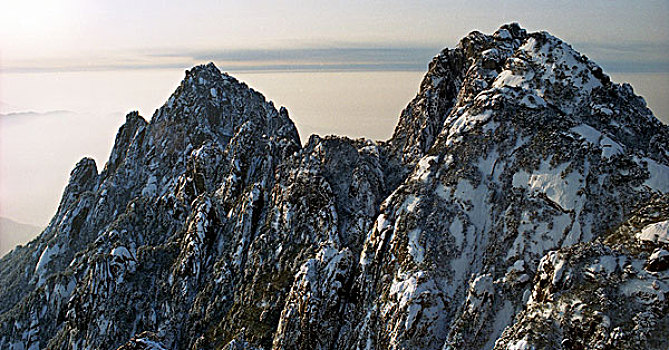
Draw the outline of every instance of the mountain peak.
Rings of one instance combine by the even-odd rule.
[[[237,130],[246,123],[250,123],[263,130],[268,137],[287,137],[299,144],[299,137],[293,123],[288,117],[287,113],[279,113],[272,102],[268,102],[262,94],[252,89],[246,84],[220,71],[212,62],[208,64],[196,66],[187,71],[183,80],[176,90],[162,107],[156,111],[152,119],[152,124],[160,124],[176,122],[185,124],[183,127],[209,133],[219,134],[214,139],[219,140],[233,137]]]
[[[599,67],[561,40],[545,32],[529,33],[513,22],[490,34],[471,32],[455,48],[445,49],[432,59],[416,97],[405,107],[391,140],[384,142],[333,136],[313,136],[303,148],[286,108],[277,109],[264,96],[209,64],[193,67],[148,124],[137,112],[130,112],[118,133],[109,161],[100,175],[90,158],[77,163],[52,223],[36,240],[0,260],[0,348],[241,349],[394,349],[667,348],[666,307],[669,206],[669,128],[658,121],[629,86],[612,83]]]
[[[410,163],[414,163],[428,152],[439,137],[454,136],[460,130],[469,130],[476,124],[485,125],[471,115],[480,115],[479,111],[502,108],[509,104],[533,110],[532,118],[536,120],[542,114],[548,124],[562,123],[562,127],[566,129],[580,122],[595,123],[600,127],[613,131],[617,125],[635,124],[633,118],[643,118],[655,128],[661,124],[646,107],[643,100],[635,95],[628,84],[613,84],[602,68],[574,49],[570,45],[546,32],[529,33],[516,23],[504,24],[492,35],[474,31],[465,36],[454,49],[445,49],[433,58],[421,83],[419,92],[402,113],[398,124],[390,141],[401,158]],[[644,128],[643,136],[648,136],[649,129]],[[620,108],[629,111],[621,114]]]
[[[190,75],[188,74],[193,74],[197,75],[198,73],[202,71],[206,71],[214,75],[223,75],[227,76],[227,74],[222,74],[220,70],[216,66],[213,62],[210,62],[206,64],[197,65],[188,70],[186,70],[186,76]]]

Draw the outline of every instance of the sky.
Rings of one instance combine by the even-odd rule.
[[[191,1],[127,0],[105,1],[81,0],[8,0],[0,4],[0,40],[2,67],[5,72],[135,69],[158,68],[187,68],[198,62],[215,60],[231,67],[241,66],[247,69],[283,69],[324,68],[341,69],[344,63],[365,70],[423,68],[425,60],[443,47],[455,45],[459,39],[473,29],[491,33],[503,23],[516,21],[529,30],[547,30],[571,43],[578,49],[589,53],[608,70],[642,69],[646,71],[669,71],[667,55],[669,48],[669,1],[617,1],[613,0],[567,1],[476,1],[255,1]]]
[[[514,21],[530,31],[546,30],[572,44],[578,50],[595,60],[618,82],[627,81],[645,98],[653,111],[666,122],[669,115],[669,24],[669,0],[655,1],[323,1],[186,1],[0,0],[0,216],[44,227],[55,211],[72,167],[82,156],[92,156],[102,170],[117,131],[128,111],[138,110],[147,120],[179,84],[186,68],[213,60],[219,68],[248,83],[279,105],[286,105],[304,141],[312,133],[388,139],[402,109],[413,98],[430,59],[444,47],[452,47],[472,29],[492,34],[501,24]]]

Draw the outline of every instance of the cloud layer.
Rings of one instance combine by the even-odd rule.
[[[233,71],[366,71],[425,71],[430,59],[444,48],[433,46],[407,46],[372,44],[321,44],[313,47],[287,48],[240,49],[152,49],[118,52],[98,57],[76,57],[41,59],[4,62],[3,72],[12,73],[133,70],[152,69],[186,69],[200,63],[212,61],[224,70]],[[611,43],[587,42],[574,43],[575,48],[595,60],[608,72],[669,72],[669,42],[643,42],[639,41],[621,42]]]

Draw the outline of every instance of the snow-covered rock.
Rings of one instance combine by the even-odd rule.
[[[303,146],[285,107],[277,109],[259,93],[209,64],[187,70],[183,82],[148,122],[132,111],[119,131],[109,159],[100,173],[92,159],[82,159],[73,170],[56,215],[39,238],[0,259],[0,348],[31,349],[416,349],[667,348],[667,225],[669,212],[669,128],[658,121],[628,85],[612,83],[601,68],[561,40],[545,32],[529,33],[516,24],[505,25],[491,35],[473,32],[432,59],[418,93],[401,114],[393,136],[387,141],[311,136]]]

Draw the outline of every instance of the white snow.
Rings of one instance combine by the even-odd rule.
[[[581,186],[582,176],[576,172],[572,172],[563,178],[562,173],[570,163],[563,163],[554,168],[550,164],[549,160],[543,160],[538,169],[530,175],[523,171],[517,172],[513,177],[513,187],[526,187],[532,192],[542,192],[551,200],[567,211],[573,209],[579,197],[577,193]]]
[[[570,215],[565,213],[558,216],[553,216],[552,221],[552,228],[549,228],[549,222],[538,222],[534,219],[531,211],[524,210],[521,215],[516,236],[511,249],[507,252],[506,260],[519,257],[526,253],[532,254],[536,257],[542,255],[546,251],[557,248],[559,243],[563,236],[565,231],[571,223],[571,219]]]
[[[615,155],[624,153],[624,147],[618,143],[606,136],[602,136],[602,138],[600,141],[600,145],[602,148],[602,156],[608,159]]]
[[[597,104],[593,105],[592,104],[592,109],[593,113],[597,113],[598,112],[603,114],[607,116],[612,116],[614,113],[615,112],[605,105]]]
[[[601,256],[599,265],[601,265],[604,272],[605,270],[607,274],[612,274],[616,269],[618,265],[618,258],[614,256],[611,255]]]
[[[490,121],[484,125],[481,130],[485,133],[489,133],[493,132],[499,127],[499,123],[498,123],[494,121]]]
[[[395,296],[398,303],[400,309],[405,307],[415,293],[418,287],[418,280],[424,276],[424,272],[420,271],[411,275],[406,278],[401,278],[406,276],[398,275],[393,282],[390,289],[390,295]]]
[[[614,256],[610,255],[606,255],[599,258],[599,262],[594,263],[588,266],[587,270],[595,274],[600,274],[602,273],[608,275],[612,274],[618,266],[618,258]]]
[[[599,140],[602,134],[597,130],[586,124],[582,124],[571,128],[570,131],[573,133],[579,134],[583,139],[590,143],[595,144],[599,144]]]
[[[119,257],[125,260],[129,260],[134,259],[132,255],[128,250],[128,249],[122,246],[120,246],[115,248],[111,251],[111,255],[114,256]]]
[[[71,279],[66,286],[59,283],[54,286],[53,292],[49,295],[48,300],[52,303],[50,304],[58,303],[64,300],[68,300],[74,289],[76,285],[75,280]]]
[[[494,57],[499,55],[499,50],[496,48],[492,48],[490,49],[484,50],[481,54],[482,57],[494,58]]]
[[[443,185],[444,184],[439,183],[436,188],[435,191],[435,192],[440,198],[444,199],[448,199],[450,196],[450,189]]]
[[[378,232],[381,232],[391,225],[391,224],[390,220],[388,220],[385,214],[379,214],[379,215],[376,222],[376,228]]]
[[[476,313],[480,308],[486,299],[486,295],[490,296],[494,294],[493,280],[491,274],[481,274],[476,277],[470,284],[467,299],[468,311],[472,313]]]
[[[524,75],[516,75],[510,70],[503,70],[497,77],[493,83],[492,86],[496,88],[501,88],[505,86],[510,87],[518,87],[522,86],[525,82],[533,77],[533,74],[528,76]]]
[[[571,246],[581,242],[582,236],[583,231],[580,222],[578,214],[574,219],[573,225],[565,237],[561,245],[563,248]],[[579,213],[583,204],[579,203],[579,208],[575,211]],[[587,242],[590,240],[584,237],[584,241]]]
[[[648,225],[643,228],[640,233],[637,234],[637,238],[642,241],[658,242],[665,243],[669,243],[669,220],[664,221]]]
[[[491,118],[492,114],[492,110],[487,110],[475,115],[470,115],[468,110],[466,111],[455,120],[449,129],[449,139],[453,136],[459,135],[468,131],[474,128],[475,126],[484,124]]]
[[[643,158],[643,160],[647,162],[648,166],[647,169],[649,172],[649,177],[644,183],[644,185],[649,187],[653,190],[663,193],[669,192],[669,167],[665,165],[660,164],[649,158]]]
[[[586,124],[581,124],[581,125],[574,127],[570,129],[571,132],[579,135],[585,141],[595,145],[599,145],[602,149],[602,158],[608,159],[617,154],[620,154],[624,152],[624,147],[607,136],[602,134],[597,130]]]
[[[524,266],[525,262],[523,259],[519,259],[515,261],[514,264],[507,269],[507,273],[515,272],[516,273],[525,271],[525,267]]]
[[[60,246],[56,244],[52,246],[48,246],[42,253],[36,265],[34,273],[38,276],[38,280],[37,285],[40,286],[45,283],[45,277],[47,270],[47,266],[51,260],[55,255],[59,254],[60,250]]]
[[[529,344],[526,339],[521,339],[509,345],[508,350],[532,350],[535,348]]]
[[[550,278],[553,285],[557,285],[561,281],[566,268],[566,261],[560,257],[557,251],[549,251],[540,261],[537,270],[540,274],[540,278],[544,280]],[[550,266],[552,267],[547,267],[546,265]]]
[[[565,260],[560,259],[555,262],[554,263],[554,270],[552,282],[553,285],[557,285],[558,283],[562,278],[565,268]]]
[[[459,254],[450,261],[450,267],[453,273],[451,286],[457,286],[464,285],[469,278],[469,273],[472,261],[474,261],[477,247],[485,245],[488,238],[488,224],[490,220],[490,203],[487,202],[488,190],[487,185],[483,183],[476,187],[472,186],[471,182],[467,179],[461,178],[455,187],[448,187],[441,191],[447,196],[451,196],[454,204],[460,207],[460,209],[466,216],[454,218],[449,229],[450,233],[454,235],[455,240],[458,245]],[[445,290],[449,297],[452,297],[457,290],[457,287]],[[467,224],[465,229],[464,225],[465,221]]]
[[[450,261],[450,265],[453,275],[451,286],[453,286],[446,291],[449,297],[453,297],[457,290],[457,286],[461,285],[468,278],[471,268],[471,264],[474,259],[474,250],[473,243],[468,243],[472,240],[468,240],[467,246],[462,248],[460,255]],[[467,235],[469,239],[474,235],[469,233],[473,230],[467,230]]]
[[[536,94],[536,91],[529,90],[526,94],[525,93],[519,103],[529,108],[536,109],[546,107],[547,105],[546,101],[540,96]]]
[[[496,78],[492,85],[495,88],[509,87],[522,89],[544,99],[546,103],[551,103],[566,113],[571,113],[574,106],[579,104],[584,99],[589,98],[591,90],[601,85],[601,81],[593,77],[588,66],[581,61],[580,55],[568,45],[555,38],[550,38],[544,43],[540,43],[534,38],[530,38],[517,50],[524,54],[509,61],[515,68],[503,70]],[[553,89],[546,88],[553,85],[561,85],[567,87],[573,87],[575,92],[573,96],[557,92]],[[523,60],[530,62],[532,66],[537,66],[545,68],[537,72],[524,67],[530,67]]]
[[[455,202],[459,203],[462,208],[464,209],[468,216],[469,221],[475,225],[477,229],[483,232],[487,232],[486,228],[491,211],[487,202],[488,190],[486,184],[481,184],[475,188],[472,185],[469,180],[464,179],[460,179],[453,194]]]
[[[455,238],[455,243],[457,247],[461,247],[463,243],[464,239],[463,230],[463,224],[459,218],[455,217],[449,227],[449,231],[451,235]]]
[[[609,116],[613,115],[613,111],[610,109],[606,107],[603,107],[599,110],[603,113],[608,116]]]
[[[111,321],[106,319],[105,315],[101,315],[97,321],[96,324],[97,322],[98,329],[101,335],[102,335],[106,334],[110,326],[111,322]]]
[[[496,150],[491,152],[490,152],[485,155],[481,157],[477,160],[476,165],[480,172],[485,176],[493,174],[493,170],[495,163],[499,158],[499,154]],[[497,176],[494,178],[497,179]]]
[[[382,314],[390,312],[407,315],[405,321],[401,325],[406,330],[412,329],[416,323],[439,329],[443,324],[444,313],[443,313],[444,305],[441,298],[436,295],[440,292],[433,279],[426,279],[424,271],[417,271],[408,275],[404,273],[398,272],[391,285],[389,292],[389,299],[386,305],[382,310]],[[393,332],[393,336],[398,333]]]
[[[488,342],[484,348],[488,349],[492,349],[495,341],[502,333],[506,326],[510,324],[513,319],[515,309],[514,311],[513,303],[508,300],[505,300],[503,306],[500,310],[495,313],[491,336]]]
[[[663,249],[657,249],[650,255],[649,260],[654,260],[659,259],[663,257],[669,256],[669,252],[667,250]]]
[[[23,343],[21,342],[17,342],[15,343],[11,343],[9,346],[9,350],[25,350],[25,347]]]
[[[424,260],[424,248],[421,244],[419,240],[422,230],[417,228],[408,232],[408,249],[409,253],[413,258],[416,263],[422,263]]]
[[[653,279],[649,278],[647,279],[633,279],[629,280],[622,285],[620,289],[623,294],[629,297],[632,296],[638,296],[641,302],[646,303],[665,302],[665,293],[669,293],[669,287],[666,283]]]
[[[415,211],[417,206],[421,199],[422,198],[412,195],[408,195],[405,200],[401,207],[399,208],[398,212],[408,212],[410,213]]]
[[[417,180],[422,182],[426,182],[431,172],[432,164],[436,164],[438,160],[438,156],[428,156],[421,158],[417,165],[414,176]]]
[[[145,338],[141,338],[137,340],[137,343],[141,344],[143,347],[143,349],[150,350],[165,350],[166,348],[161,344],[151,340]]]

